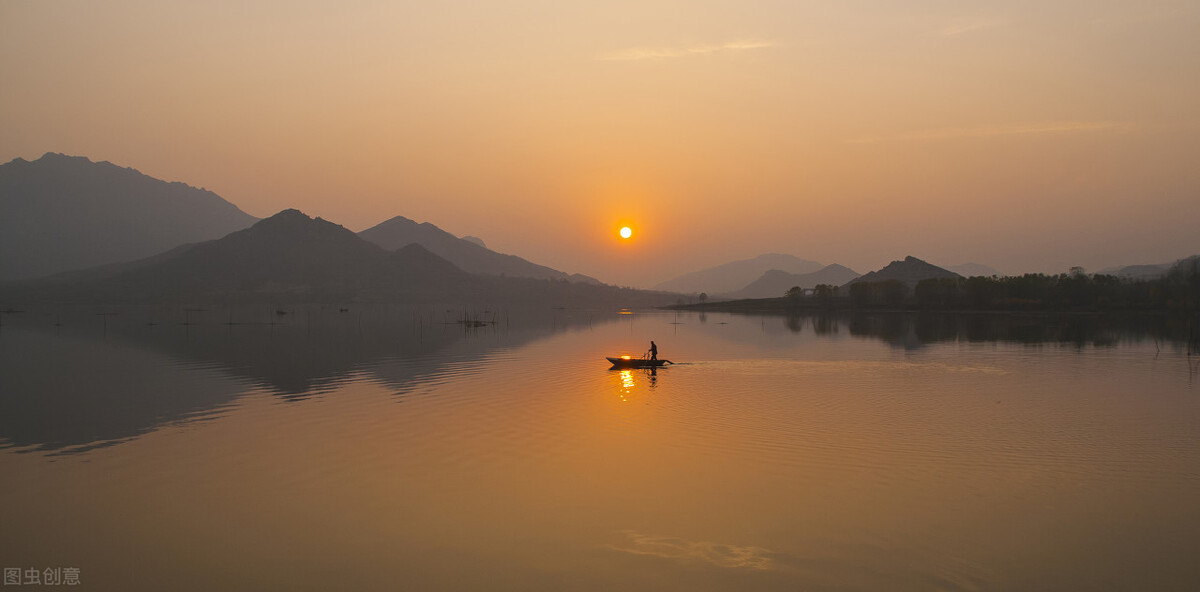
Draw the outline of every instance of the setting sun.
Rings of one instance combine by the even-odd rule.
[[[630,227],[626,226],[620,229],[619,233],[621,237],[625,239],[629,239],[632,235],[632,231]]]

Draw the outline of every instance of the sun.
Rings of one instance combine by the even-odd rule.
[[[627,226],[621,228],[619,232],[620,236],[624,239],[629,239],[632,235],[632,229]]]

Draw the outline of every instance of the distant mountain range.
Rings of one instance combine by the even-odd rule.
[[[914,288],[921,280],[943,278],[958,278],[963,276],[940,267],[935,266],[915,257],[907,256],[903,261],[894,261],[880,270],[869,272],[845,284],[842,288],[847,288],[852,284],[862,282],[879,282],[891,280],[897,280],[905,284],[910,288]]]
[[[154,179],[130,168],[122,168],[107,162],[93,162],[86,158],[49,153],[32,162],[19,158],[0,166],[0,280],[40,277],[60,272],[149,257],[186,243],[210,240],[247,227],[257,220],[210,191]]]
[[[1096,273],[1106,275],[1113,275],[1127,279],[1146,280],[1156,279],[1167,275],[1173,268],[1194,265],[1196,261],[1200,261],[1200,255],[1195,255],[1187,258],[1168,263],[1152,264],[1143,264],[1106,268]]]
[[[471,274],[413,242],[391,252],[332,222],[311,218],[296,210],[286,210],[220,239],[184,246],[140,261],[40,279],[0,284],[0,296],[5,302],[180,303],[265,303],[383,301],[399,303],[498,303],[647,306],[670,303],[672,295],[569,282],[564,278],[553,280]]]
[[[1153,279],[1161,277],[1167,273],[1175,263],[1165,263],[1163,264],[1142,264],[1110,268],[1103,270],[1097,273],[1104,275],[1113,275],[1126,278],[1135,279]]]
[[[501,276],[522,277],[541,279],[564,279],[570,281],[598,284],[597,280],[578,274],[572,276],[560,271],[532,263],[517,256],[498,253],[487,248],[481,239],[471,237],[459,238],[430,223],[418,223],[402,216],[397,216],[359,233],[360,237],[387,250],[394,250],[414,242],[468,272]]]
[[[819,263],[784,254],[765,254],[751,259],[739,260],[681,275],[657,285],[655,289],[684,293],[707,293],[711,295],[732,293],[741,290],[770,270],[777,270],[789,273],[804,274],[815,272],[824,267]]]
[[[0,280],[3,293],[85,300],[95,297],[134,301],[237,295],[290,300],[364,298],[432,299],[452,295],[563,299],[575,289],[544,288],[564,284],[605,289],[579,292],[586,300],[618,295],[622,292],[583,274],[569,274],[489,249],[478,237],[457,237],[433,225],[397,216],[356,235],[338,225],[288,209],[261,222],[210,191],[151,178],[133,169],[49,152],[33,162],[18,158],[0,166]],[[659,284],[657,290],[741,298],[777,298],[789,288],[895,279],[912,286],[925,278],[998,275],[994,269],[974,262],[942,269],[912,256],[860,277],[852,270],[782,254],[767,254],[685,274]],[[1112,268],[1100,271],[1133,279],[1151,279],[1164,275],[1180,262]],[[623,295],[652,293],[628,290]]]
[[[847,288],[856,282],[877,282],[897,280],[906,284],[911,289],[923,279],[963,277],[957,273],[928,263],[911,255],[902,260],[893,262],[881,269],[862,275],[842,265],[832,264],[813,272],[805,273],[790,273],[776,269],[770,269],[741,289],[720,295],[725,298],[737,299],[780,298],[790,289],[797,286],[807,289],[823,284]],[[966,268],[979,272],[991,270],[978,264],[966,264]],[[733,262],[740,264],[747,262]]]
[[[831,264],[815,272],[804,274],[795,274],[773,269],[766,272],[758,279],[751,283],[741,290],[725,295],[730,298],[774,298],[783,296],[790,288],[798,286],[805,289],[810,289],[822,284],[841,286],[860,276],[856,271],[838,264]]]
[[[392,253],[365,241],[339,225],[318,218],[313,219],[296,210],[286,210],[217,240],[184,246],[146,260],[77,274],[58,276],[29,284],[47,287],[50,293],[86,296],[88,300],[151,302],[166,300],[218,300],[225,295],[283,300],[299,297],[313,301],[352,299],[356,295],[394,292],[406,295],[459,291],[470,287],[469,274],[415,244]]]
[[[257,220],[210,191],[151,178],[133,169],[50,152],[34,162],[18,159],[0,166],[0,281],[43,277],[68,272],[58,283],[75,282],[127,272],[178,256],[174,249],[187,249],[186,245],[216,239],[254,224]],[[399,215],[360,234],[389,252],[415,243],[467,272],[500,276],[563,280],[600,286],[600,281],[582,274],[568,274],[513,256],[490,251],[479,237],[458,238],[429,223],[420,224]]]

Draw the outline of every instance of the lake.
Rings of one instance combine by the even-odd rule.
[[[773,317],[575,310],[519,311],[316,306],[289,310],[154,308],[30,310],[2,315],[0,342],[0,564],[26,588],[67,568],[81,589],[108,590],[1047,590],[1200,590],[1200,396],[1197,355],[1188,355],[1187,327],[1163,318],[937,316]],[[610,370],[605,355],[642,355],[652,338],[671,365],[655,372]]]

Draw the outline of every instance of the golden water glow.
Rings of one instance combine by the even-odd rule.
[[[628,402],[631,395],[631,391],[636,385],[633,375],[631,370],[626,369],[620,371],[621,388],[619,392],[619,396],[623,402]],[[623,356],[623,358],[628,359],[628,356]]]

